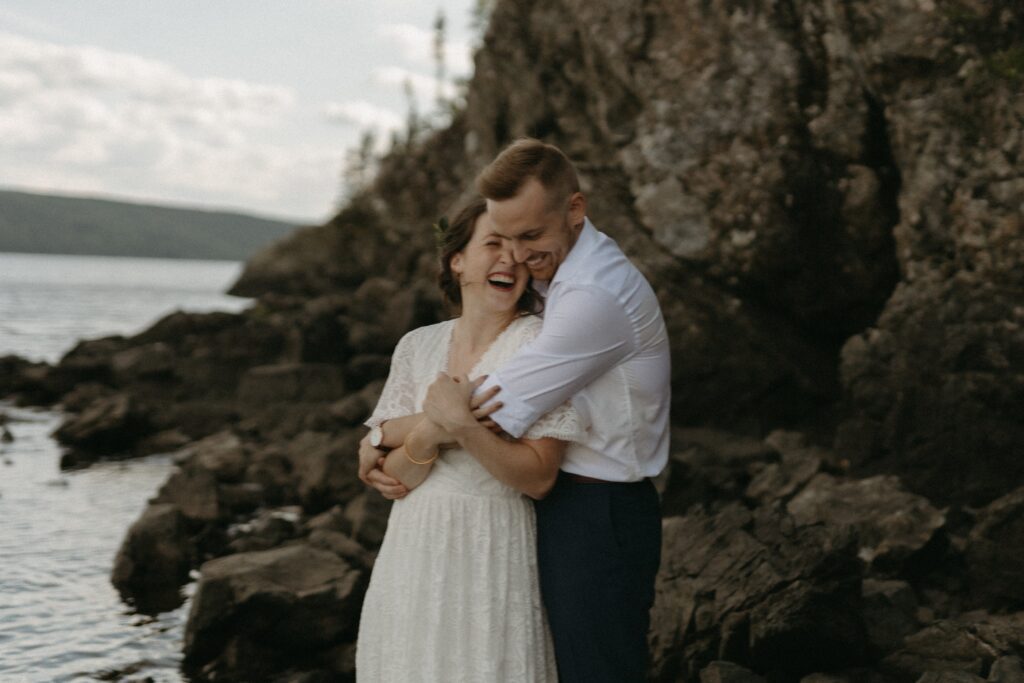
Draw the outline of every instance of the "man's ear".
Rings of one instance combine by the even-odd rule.
[[[584,196],[581,192],[575,192],[570,198],[568,208],[568,213],[570,221],[570,225],[575,226],[582,223],[586,214],[586,200]]]

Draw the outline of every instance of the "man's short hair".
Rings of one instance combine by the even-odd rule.
[[[577,174],[572,164],[563,152],[555,146],[530,138],[522,138],[509,145],[481,172],[476,181],[478,190],[483,197],[493,200],[502,200],[514,197],[529,178],[536,178],[546,190],[551,209],[559,208],[573,194],[580,190]]]

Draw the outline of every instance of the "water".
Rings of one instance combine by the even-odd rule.
[[[104,672],[131,669],[125,681],[149,678],[160,683],[178,682],[182,632],[189,603],[153,618],[139,615],[123,602],[109,581],[113,560],[126,531],[167,476],[170,467],[168,455],[94,465],[88,469],[62,473],[59,469],[60,447],[49,435],[62,420],[57,411],[19,408],[0,401],[0,413],[7,413],[14,442],[0,444],[0,683],[103,680]],[[0,356],[9,353],[54,362],[80,338],[136,333],[172,310],[240,310],[250,302],[220,294],[236,278],[242,264],[231,262],[12,254],[0,253]]]
[[[249,299],[228,296],[221,293],[237,278],[242,266],[241,262],[0,253],[0,357],[11,352],[33,360],[57,361],[78,339],[139,332],[153,322],[176,309],[199,312],[213,310],[240,311],[251,303]]]

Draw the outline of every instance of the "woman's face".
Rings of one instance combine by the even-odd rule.
[[[502,240],[494,234],[492,223],[488,214],[484,213],[476,221],[472,237],[463,250],[452,256],[451,267],[460,280],[463,305],[483,306],[488,310],[507,312],[513,310],[529,283],[529,272],[525,264],[514,264],[510,250],[503,248]]]

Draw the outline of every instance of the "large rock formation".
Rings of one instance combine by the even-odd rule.
[[[194,447],[127,540],[118,575],[130,592],[181,580],[183,562],[194,568],[220,555],[259,553],[289,543],[339,557],[328,566],[366,569],[381,538],[386,506],[361,492],[348,457],[385,374],[392,346],[405,330],[440,318],[430,224],[471,188],[474,173],[513,138],[528,134],[559,144],[578,164],[594,222],[616,239],[651,279],[663,305],[673,347],[674,457],[665,478],[666,540],[652,673],[661,680],[797,680],[912,680],[941,668],[930,680],[1011,680],[1019,669],[1023,595],[1013,559],[1023,555],[1019,488],[1024,478],[1024,205],[1024,8],[1015,0],[782,0],[583,1],[498,0],[462,108],[446,128],[399,144],[381,162],[378,178],[326,225],[306,228],[252,258],[232,291],[258,300],[241,315],[174,313],[137,337],[85,341],[53,367],[0,358],[0,389],[27,402],[60,401],[76,414],[61,432],[75,450],[67,460],[168,450],[220,433]],[[255,610],[257,630],[245,631],[240,620],[190,626],[190,660],[212,675],[228,676],[275,633],[270,624],[306,585],[283,588],[258,578],[264,598],[239,600],[237,614]],[[349,677],[353,623],[330,625],[340,650],[320,641],[308,668]],[[295,663],[288,645],[259,660],[277,676]],[[148,583],[142,553],[160,553],[168,562]],[[209,586],[231,584],[224,571]]]

